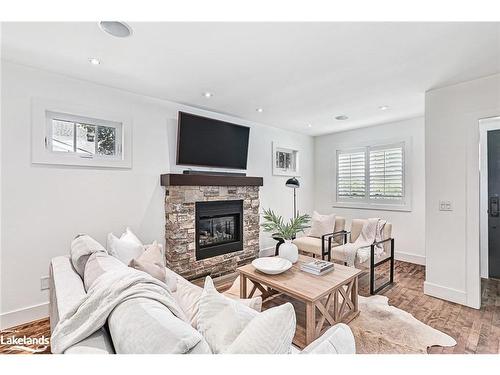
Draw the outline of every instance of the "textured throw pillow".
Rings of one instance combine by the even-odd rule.
[[[155,240],[155,242],[151,245],[147,246],[145,250],[136,258],[133,259],[129,262],[129,266],[136,269],[147,273],[161,281],[164,282],[166,281],[166,268],[163,264],[161,257],[161,250]]]
[[[175,299],[186,315],[192,327],[197,328],[198,324],[199,308],[200,299],[203,291],[203,289],[181,277],[176,275],[177,281],[176,287],[177,285],[176,293],[173,294]],[[262,302],[262,297],[256,297],[248,299],[240,299],[235,296],[225,294],[228,292],[224,293],[224,297],[234,300],[258,312],[261,312]],[[169,272],[173,273],[172,271],[168,270]]]
[[[335,214],[327,215],[323,215],[319,213],[315,211],[313,212],[311,228],[308,236],[315,237],[320,237],[328,233],[332,233],[334,231],[335,221]]]
[[[205,281],[205,285],[199,301],[198,326],[198,330],[203,336],[209,345],[213,353],[223,353],[233,342],[248,324],[258,313],[250,308],[234,300],[228,298],[219,293],[215,288],[211,278],[207,277]]]
[[[295,333],[296,325],[296,319],[294,309],[290,303],[271,308],[259,314],[249,322],[243,330],[237,337],[232,344],[227,347],[226,354],[286,354],[290,352],[293,338]]]
[[[107,249],[109,254],[115,257],[121,261],[125,264],[128,265],[132,259],[139,257],[144,251],[144,247],[141,243],[137,243],[135,240],[131,240],[130,237],[122,238],[116,237],[113,233],[109,233],[107,240]]]
[[[84,277],[83,276],[85,290],[88,291],[94,283],[97,278],[106,272],[117,268],[126,267],[123,263],[114,257],[102,252],[96,252],[89,257],[87,262],[85,266]]]
[[[83,278],[86,264],[89,258],[92,254],[97,252],[106,254],[106,249],[98,242],[94,239],[88,235],[84,234],[79,234],[72,242],[70,248],[70,254],[72,265],[79,275]]]

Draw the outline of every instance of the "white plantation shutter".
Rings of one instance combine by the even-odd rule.
[[[403,145],[380,148],[380,147],[370,149],[369,154],[369,193],[370,199],[387,199],[400,200],[404,197]]]
[[[340,152],[337,155],[337,198],[364,198],[366,194],[366,176],[365,155],[365,151],[359,151],[355,152],[350,152],[346,153]]]
[[[405,142],[372,146],[355,149],[345,150],[337,150],[336,167],[337,173],[336,198],[339,203],[343,202],[357,206],[369,206],[380,207],[385,204],[393,206],[398,205],[408,209],[408,199],[405,195]]]

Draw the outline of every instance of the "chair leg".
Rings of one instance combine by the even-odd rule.
[[[373,245],[371,245],[370,264],[370,295],[376,294],[375,293],[375,267],[374,263],[375,259],[375,246]]]
[[[392,285],[394,278],[394,239],[392,239],[391,242],[391,252],[390,269],[390,282]]]
[[[332,237],[329,237],[328,240],[328,260],[330,263],[331,259],[331,255],[332,243]]]
[[[370,264],[370,294],[376,294],[381,290],[394,283],[394,239],[391,239],[391,252],[389,257],[375,264],[375,256],[374,251],[375,245],[371,245]],[[390,262],[390,276],[388,281],[381,285],[377,288],[375,288],[375,268],[388,261]]]

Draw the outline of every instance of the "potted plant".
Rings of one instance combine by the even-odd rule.
[[[285,242],[279,246],[279,256],[289,260],[294,264],[298,259],[298,249],[296,245],[291,242],[295,237],[297,233],[304,231],[304,229],[309,228],[310,215],[305,214],[292,218],[286,223],[282,216],[277,215],[270,209],[267,210],[264,210],[264,216],[263,214],[264,222],[260,225],[263,227],[264,231],[272,233],[273,238],[274,237],[282,238]]]

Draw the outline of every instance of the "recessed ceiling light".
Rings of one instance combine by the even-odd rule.
[[[89,62],[93,65],[98,65],[100,64],[100,60],[96,58],[89,58]]]
[[[348,118],[348,116],[344,115],[338,115],[340,116],[336,116],[335,119],[337,120],[344,121],[342,120],[347,120]]]
[[[260,113],[264,112],[263,111],[263,108],[257,108],[256,111]]]
[[[385,105],[381,105],[383,106],[379,106],[379,109],[383,111],[387,110],[388,108],[389,110],[389,106]]]
[[[213,93],[209,92],[204,92],[203,95],[205,98],[211,98],[213,95]]]
[[[307,127],[310,128],[312,127],[312,124],[308,124]]]
[[[121,38],[129,37],[132,33],[132,29],[128,25],[123,22],[113,21],[100,21],[99,24],[100,28],[107,33],[113,36]]]

